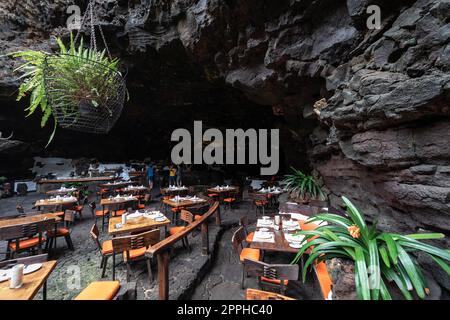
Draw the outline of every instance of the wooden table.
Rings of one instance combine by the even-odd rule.
[[[162,188],[161,190],[163,194],[174,195],[182,194],[183,193],[187,193],[189,190],[189,188],[176,189]]]
[[[69,183],[82,183],[95,182],[110,181],[114,181],[120,178],[116,177],[77,177],[79,178],[73,177],[75,178],[55,179],[41,179],[36,183],[41,184],[48,184]]]
[[[207,189],[208,192],[213,193],[223,194],[224,193],[236,191],[238,190],[238,188],[234,186],[231,186],[228,188],[219,189],[215,188],[211,188]]]
[[[9,289],[9,280],[0,283],[0,300],[29,300],[33,299],[42,286],[44,290],[43,294],[44,300],[46,297],[46,283],[49,276],[55,268],[57,263],[57,261],[55,260],[44,262],[42,266],[39,270],[29,274],[23,276],[23,284],[21,288],[17,289]]]
[[[103,198],[100,203],[102,206],[103,211],[107,208],[108,208],[112,211],[120,210],[122,208],[118,208],[120,205],[124,205],[128,203],[137,202],[139,198],[133,197],[128,199],[122,198],[124,197],[118,198],[114,198],[114,196],[111,200],[108,198]]]
[[[174,208],[183,207],[189,207],[194,206],[198,204],[203,204],[207,202],[207,200],[201,199],[200,201],[196,201],[186,200],[176,202],[171,199],[164,199],[163,202],[164,203]]]
[[[119,188],[127,186],[136,182],[131,181],[119,181],[121,182],[117,182],[101,184],[100,183],[99,187],[104,188],[112,189],[113,188]]]
[[[47,191],[46,194],[49,195],[66,195],[70,193],[73,193],[78,191],[78,188],[69,188],[65,190],[58,189],[52,190]]]
[[[119,229],[115,229],[115,225],[122,222],[122,217],[110,217],[108,231],[110,235],[115,236],[133,233],[138,233],[168,225],[172,222],[166,217],[165,221],[160,222],[149,218],[143,217],[132,219],[132,222],[126,221],[128,222]]]
[[[79,200],[74,197],[72,197],[74,198],[68,201],[58,200],[57,201],[49,199],[44,199],[43,201],[39,201],[39,200],[35,202],[35,207],[37,207],[39,211],[41,207],[52,206],[56,206],[69,207],[74,205]]]
[[[55,223],[61,221],[61,218],[52,213],[43,213],[45,214],[40,214],[32,215],[24,217],[19,217],[8,219],[6,219],[0,220],[0,230],[3,228],[12,226],[17,225],[21,225],[28,224],[45,220],[55,219]]]
[[[259,242],[253,241],[250,243],[250,247],[253,248],[262,250],[267,251],[273,251],[291,253],[296,253],[300,250],[299,249],[290,247],[289,242],[285,239],[284,234],[284,232],[280,230],[275,230],[271,229],[270,231],[274,233],[274,238],[275,242],[274,243],[266,242]]]

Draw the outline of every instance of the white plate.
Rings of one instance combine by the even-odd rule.
[[[158,217],[154,219],[155,221],[160,222],[166,221],[166,217]]]
[[[303,241],[305,237],[304,235],[300,235],[298,236],[291,236],[289,239],[290,242],[299,243],[303,242]]]
[[[267,232],[270,230],[267,228],[260,228],[259,231],[263,232]]]
[[[29,274],[34,272],[38,270],[42,267],[42,263],[34,263],[36,264],[26,265],[24,268],[24,274]]]
[[[9,279],[9,270],[0,270],[0,282],[1,282],[5,281]]]
[[[293,242],[289,243],[289,246],[293,248],[298,249],[302,247],[303,246],[299,243],[298,243]]]

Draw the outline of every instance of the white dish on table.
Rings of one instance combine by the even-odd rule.
[[[293,248],[298,249],[302,247],[301,243],[295,242],[291,242],[290,241],[289,246]]]
[[[264,239],[268,239],[272,237],[272,234],[269,232],[258,232],[257,238]]]
[[[35,264],[25,265],[24,270],[24,274],[29,274],[34,272],[38,270],[42,267],[42,263],[33,263]]]
[[[164,216],[162,217],[158,217],[154,219],[156,222],[161,222],[166,221],[167,218]]]

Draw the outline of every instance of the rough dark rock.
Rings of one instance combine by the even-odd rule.
[[[221,125],[275,126],[281,129],[283,158],[286,163],[301,168],[314,168],[321,174],[329,192],[332,204],[340,204],[340,195],[346,195],[371,219],[379,219],[381,229],[411,232],[421,229],[450,232],[449,136],[450,128],[450,45],[449,0],[383,1],[351,0],[213,1],[142,1],[103,1],[98,11],[113,53],[122,57],[129,70],[128,85],[133,96],[115,130],[108,137],[128,147],[117,148],[105,139],[82,135],[58,136],[54,148],[43,153],[69,153],[90,156],[90,145],[102,145],[101,151],[111,156],[138,154],[136,146],[125,141],[147,146],[148,153],[167,153],[170,129],[191,123],[194,117],[208,111],[211,126]],[[51,35],[64,34],[65,8],[69,1],[20,1],[5,0],[0,3],[0,50],[6,52],[30,47],[50,50],[55,46]],[[12,97],[18,82],[11,72],[13,63],[3,56],[0,61],[0,99],[8,108],[2,111],[2,123],[23,128],[16,138],[29,144],[28,152],[41,153],[47,132],[39,133],[37,119],[33,128],[23,129],[24,123]],[[381,30],[368,30],[365,23],[367,5],[378,4],[381,9]],[[315,102],[325,97],[327,104],[316,118],[311,110]],[[448,288],[449,277],[438,277],[441,285]],[[273,106],[279,116],[273,118],[269,106]],[[129,123],[135,123],[136,131],[129,130]],[[123,139],[124,130],[130,135]]]

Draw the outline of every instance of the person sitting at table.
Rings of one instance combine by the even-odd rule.
[[[176,185],[177,183],[178,187],[181,187],[182,185],[182,169],[181,165],[179,165],[177,166],[176,177]]]

